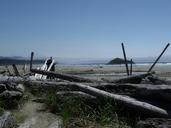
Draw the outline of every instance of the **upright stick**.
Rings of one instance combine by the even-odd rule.
[[[162,52],[158,57],[153,64],[149,69],[148,72],[152,72],[151,71],[154,67],[163,54],[169,46],[171,44],[168,43]]]
[[[20,76],[20,74],[18,70],[16,65],[14,64],[12,64],[13,69],[16,76]]]
[[[132,75],[132,64],[133,62],[131,58],[130,70],[130,75]]]
[[[128,66],[127,59],[125,51],[124,44],[122,42],[122,48],[124,57],[125,63],[127,74],[129,77],[129,71]]]
[[[32,69],[32,65],[34,53],[35,52],[31,52],[31,56],[30,63],[30,71]]]

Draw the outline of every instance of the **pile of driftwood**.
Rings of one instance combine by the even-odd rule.
[[[0,103],[2,108],[3,106],[3,109],[7,109],[15,107],[14,106],[15,102],[21,98],[22,98],[22,97],[24,93],[24,88],[23,84],[17,82],[16,79],[20,80],[17,78],[19,77],[2,76],[0,76]],[[7,111],[3,113],[0,117],[0,128],[15,128],[17,125],[11,113]],[[0,109],[2,109],[1,107]]]
[[[30,69],[30,75],[20,76],[18,72],[16,66],[15,69],[16,77],[0,76],[0,97],[11,98],[22,97],[24,90],[20,83],[24,83],[31,88],[39,88],[50,89],[50,88],[59,90],[56,95],[73,95],[87,97],[91,99],[103,99],[108,98],[112,100],[116,103],[123,106],[129,110],[137,113],[140,115],[144,115],[149,117],[170,118],[171,116],[170,109],[171,111],[171,103],[170,105],[171,97],[171,85],[170,87],[171,82],[169,81],[162,80],[157,77],[151,72],[153,68],[164,52],[169,45],[169,43],[160,55],[150,69],[145,74],[131,76],[129,75],[128,66],[126,66],[127,71],[129,76],[118,80],[110,81],[97,81],[72,75],[58,73],[50,71],[45,71],[32,68],[33,54],[31,54]],[[29,76],[33,74],[40,74],[55,78],[58,78],[58,81],[52,80],[38,80],[33,77],[35,76]]]
[[[7,99],[17,99],[22,97],[24,93],[24,88],[22,84],[18,84],[14,82],[11,81],[10,83],[7,79],[7,81],[2,81],[4,80],[0,81],[0,98]]]
[[[157,117],[169,117],[171,116],[169,111],[171,106],[169,104],[170,100],[171,92],[170,82],[168,81],[161,80],[153,75],[151,72],[155,65],[163,54],[170,44],[167,44],[163,51],[162,52],[147,72],[147,73],[139,75],[134,76],[130,76],[125,52],[124,45],[122,44],[123,51],[125,60],[127,75],[128,73],[128,77],[110,82],[106,83],[94,81],[92,80],[75,76],[48,71],[44,71],[35,69],[32,68],[33,55],[35,54],[31,53],[30,70],[32,73],[36,73],[44,75],[48,75],[48,76],[65,80],[65,82],[60,82],[38,81],[29,81],[30,85],[39,86],[48,88],[51,87],[53,88],[66,87],[73,91],[80,91],[85,93],[83,94],[87,94],[98,98],[109,98],[121,105],[125,106],[130,109],[136,111],[142,115],[146,114],[145,115]],[[70,92],[64,92],[67,93],[72,93]]]

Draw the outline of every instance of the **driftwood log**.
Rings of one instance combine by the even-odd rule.
[[[136,76],[131,76],[124,78],[122,78],[118,80],[113,81],[113,83],[127,83],[140,84],[142,80],[142,79],[146,78],[146,77],[151,75],[151,73],[144,73],[146,74],[134,75]]]
[[[57,87],[61,86],[65,86],[69,88],[75,87],[74,88],[79,90],[90,95],[95,96],[99,98],[110,98],[114,100],[114,101],[132,109],[139,111],[142,115],[144,113],[147,114],[151,114],[151,116],[162,117],[168,117],[170,116],[167,111],[163,109],[152,105],[147,103],[136,100],[136,99],[125,96],[124,95],[114,94],[98,89],[94,87],[89,86],[84,84],[71,82],[55,83],[57,82],[48,82],[47,81],[48,85],[46,83],[45,86],[47,87],[50,85],[50,86]],[[33,82],[32,80],[32,83],[38,84],[38,83],[40,84],[40,86],[44,86],[44,84],[41,84],[39,83],[42,83],[39,81]]]
[[[131,97],[143,99],[156,100],[170,102],[171,100],[171,86],[169,85],[160,85],[142,84],[129,84],[131,83],[123,84],[105,83],[84,83],[85,85],[94,87],[108,92],[114,93],[131,96]],[[61,82],[43,81],[28,81],[27,80],[26,85],[30,86],[39,87],[47,89],[50,88],[60,90],[67,90],[67,88],[68,88],[73,91],[77,91],[79,89],[75,86],[76,84],[77,83],[69,82]]]
[[[18,84],[10,82],[6,83],[0,84],[0,98],[5,99],[12,99],[10,100],[18,99],[22,97],[24,92],[24,88],[22,84]]]
[[[17,76],[4,76],[0,75],[0,83],[11,82],[20,83],[18,82],[23,82],[25,79],[21,77]]]
[[[71,75],[63,74],[58,73],[50,71],[45,71],[34,69],[30,69],[31,72],[40,74],[50,76],[48,77],[53,77],[65,80],[72,82],[94,82],[92,80],[80,77]]]

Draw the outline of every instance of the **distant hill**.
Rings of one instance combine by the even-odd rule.
[[[116,58],[112,60],[107,63],[108,64],[125,64],[125,63],[124,59],[118,58]],[[128,60],[127,59],[127,63],[130,64],[132,62]],[[133,63],[134,65],[134,62]]]
[[[20,59],[8,57],[0,57],[0,65],[7,65],[18,64],[16,65],[29,64],[30,62],[30,60],[21,58]],[[36,64],[42,64],[46,61],[43,59],[36,59],[38,60],[34,60],[33,63]]]

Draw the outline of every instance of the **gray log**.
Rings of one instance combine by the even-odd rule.
[[[113,81],[113,83],[127,83],[140,84],[143,78],[144,79],[146,77],[151,75],[151,73],[147,73],[139,75],[131,76],[117,80]]]
[[[67,83],[63,83],[63,87],[65,84],[67,87],[71,86],[69,87],[73,86],[77,88],[81,91],[94,96],[102,98],[110,98],[114,100],[116,102],[123,104],[123,105],[136,110],[142,113],[147,114],[151,114],[151,116],[164,117],[169,117],[169,115],[167,111],[163,109],[152,105],[144,102],[138,101],[135,99],[121,95],[115,94],[110,93],[93,87],[91,87],[87,85],[79,83],[69,82]],[[52,86],[57,86],[57,84],[55,84],[55,82],[49,82],[49,86],[50,84],[50,83],[54,85]]]
[[[50,71],[45,71],[34,69],[30,69],[31,72],[40,74],[45,75],[52,77],[53,77],[65,80],[73,82],[94,82],[92,80],[80,77],[71,75],[63,74]]]
[[[171,101],[171,86],[169,85],[160,85],[142,84],[123,84],[105,83],[85,83],[83,84],[88,85],[102,90],[106,90],[111,92],[112,90],[114,93],[118,93],[120,94],[132,96],[138,98],[143,98],[160,100],[167,101]],[[43,81],[28,81],[27,84],[28,86],[35,87],[47,88],[51,88],[61,90],[66,90],[66,88],[70,88],[72,90],[78,90],[78,89],[75,85],[75,83],[71,82],[61,82]]]
[[[8,99],[10,99],[13,98],[11,99],[15,98],[19,98],[23,96],[23,93],[16,91],[9,91],[7,90],[3,92],[0,94],[0,97]]]

